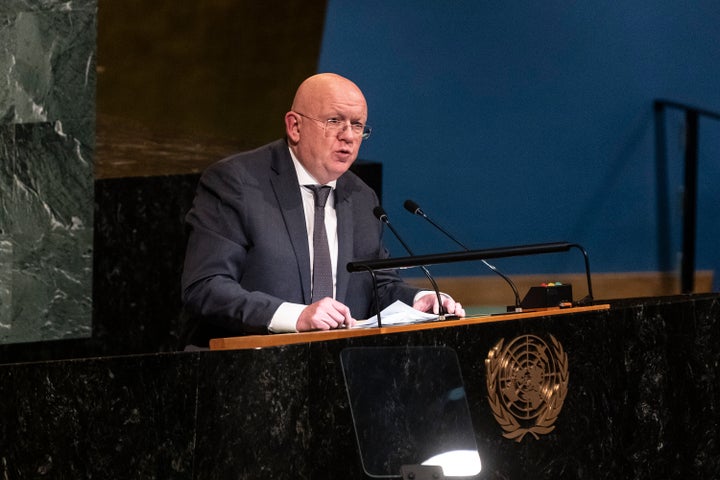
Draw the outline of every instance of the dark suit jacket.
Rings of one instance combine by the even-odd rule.
[[[204,346],[208,338],[253,333],[266,333],[271,317],[283,301],[310,304],[311,286],[310,259],[303,207],[296,174],[285,140],[278,140],[255,150],[231,156],[207,168],[201,177],[192,209],[186,217],[190,230],[182,281],[183,303],[191,318],[191,330],[196,329],[189,342]],[[363,319],[375,314],[372,280],[368,273],[348,273],[346,267],[349,261],[388,257],[381,241],[382,225],[372,212],[378,201],[375,192],[350,171],[338,179],[335,194],[338,225],[338,258],[336,298],[349,307],[354,318]],[[377,272],[381,309],[398,299],[410,304],[417,290],[407,285],[394,273]]]

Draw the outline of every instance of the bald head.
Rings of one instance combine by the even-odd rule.
[[[340,177],[357,158],[362,136],[349,126],[367,123],[367,105],[363,94],[356,84],[344,77],[331,73],[323,73],[309,77],[298,88],[291,109],[285,116],[287,142],[298,160],[318,182],[325,184]],[[329,130],[326,127],[328,119],[345,126]]]
[[[296,93],[292,106],[293,111],[307,112],[315,109],[324,102],[331,101],[344,101],[355,104],[360,103],[365,106],[365,113],[367,116],[367,109],[365,99],[361,91],[357,85],[348,79],[339,75],[332,73],[321,73],[310,77],[301,83]]]

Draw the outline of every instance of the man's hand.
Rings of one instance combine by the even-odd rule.
[[[413,304],[413,308],[425,312],[431,312],[435,314],[439,314],[439,308],[437,296],[432,292],[428,292],[428,293],[419,297]],[[465,312],[461,304],[448,295],[442,294],[440,296],[446,313],[456,315],[459,317],[465,317]]]
[[[352,317],[349,308],[345,305],[329,297],[325,298],[308,306],[301,313],[296,325],[297,331],[326,330],[338,328],[346,328],[354,326],[356,322]]]

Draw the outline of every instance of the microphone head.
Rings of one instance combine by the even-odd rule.
[[[384,210],[382,206],[378,205],[373,210],[373,214],[380,220],[384,222],[387,222],[387,215]]]
[[[404,208],[412,214],[423,215],[423,213],[419,205],[415,202],[409,199],[404,202]]]

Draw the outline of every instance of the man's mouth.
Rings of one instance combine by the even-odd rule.
[[[352,151],[351,149],[341,149],[336,151],[336,153],[341,157],[347,157],[351,156],[353,152]]]

